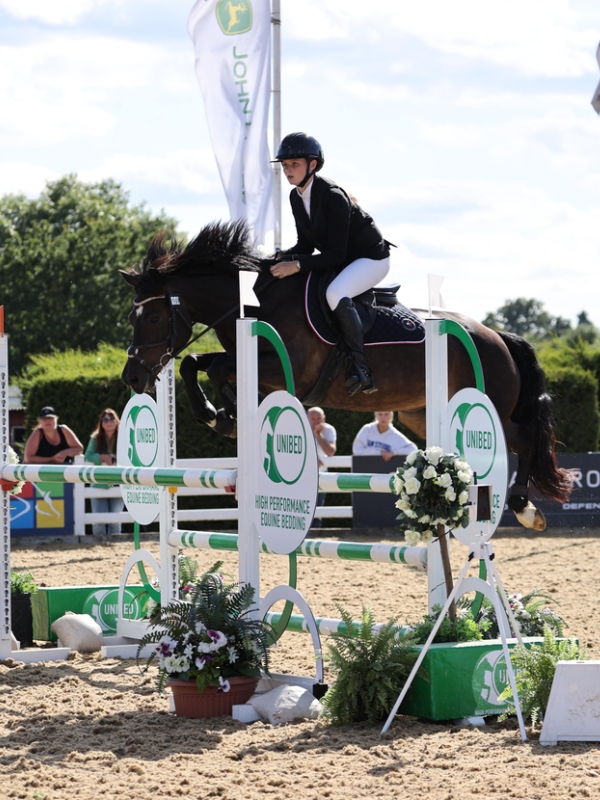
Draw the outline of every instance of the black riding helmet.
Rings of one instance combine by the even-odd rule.
[[[282,140],[279,146],[275,160],[275,162],[296,158],[306,158],[308,163],[312,160],[317,160],[317,165],[312,173],[307,167],[307,173],[300,186],[304,186],[314,173],[320,171],[324,164],[324,155],[320,144],[315,138],[305,133],[300,132],[297,132],[286,135]]]

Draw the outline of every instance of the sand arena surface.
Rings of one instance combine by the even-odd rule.
[[[185,720],[168,713],[168,701],[155,693],[153,677],[141,676],[134,662],[74,654],[65,662],[30,665],[0,663],[0,798],[31,800],[91,800],[232,799],[287,798],[346,800],[365,797],[445,800],[467,796],[551,800],[600,796],[600,744],[562,743],[553,748],[540,748],[537,734],[528,730],[529,742],[522,744],[515,721],[478,728],[464,728],[399,716],[386,736],[364,725],[336,729],[320,719],[275,728],[261,722],[246,726],[229,719]],[[558,600],[570,634],[588,646],[588,656],[600,659],[600,623],[599,588],[600,534],[551,533],[494,536],[499,569],[507,590],[524,592],[540,587]],[[413,568],[379,564],[325,561],[300,558],[298,586],[320,616],[337,616],[336,602],[358,616],[362,602],[371,606],[380,622],[397,615],[401,621],[417,621],[426,611],[426,576]],[[50,586],[118,583],[121,569],[133,546],[131,542],[87,544],[76,546],[55,544],[13,549],[12,566],[33,572],[37,582]],[[273,670],[315,674],[309,636],[286,634],[273,657]],[[262,556],[263,591],[286,579],[284,558]],[[467,551],[459,544],[452,546],[455,575],[461,567]],[[217,560],[213,552],[195,553],[203,568]],[[225,553],[226,570],[236,576],[236,557]],[[143,544],[158,556],[158,542]]]

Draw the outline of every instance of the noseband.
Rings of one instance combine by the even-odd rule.
[[[170,359],[176,357],[188,344],[193,328],[193,324],[189,316],[181,304],[179,295],[173,294],[167,289],[165,295],[154,296],[138,302],[134,301],[134,306],[139,307],[152,300],[161,299],[167,299],[169,308],[169,331],[167,337],[162,340],[146,344],[137,345],[132,342],[127,352],[128,359],[134,359],[150,373],[154,379],[158,380],[160,374]],[[145,349],[156,347],[166,345],[166,350],[156,365],[150,366],[139,353]],[[178,321],[183,323],[188,331],[185,344],[179,348],[175,348],[175,342],[178,332]]]

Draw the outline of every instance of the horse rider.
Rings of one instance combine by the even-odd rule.
[[[378,391],[373,376],[365,360],[362,324],[352,298],[372,288],[386,276],[389,270],[389,244],[384,238],[371,217],[361,209],[354,198],[333,181],[317,174],[324,165],[323,149],[315,138],[300,131],[283,137],[274,161],[281,163],[285,176],[293,188],[290,194],[290,200],[297,231],[297,243],[291,248],[277,254],[278,262],[269,269],[276,278],[284,278],[299,272],[306,273],[313,270],[331,269],[338,272],[326,290],[326,300],[341,331],[349,352],[346,362],[346,387],[350,396],[360,391],[367,393]]]

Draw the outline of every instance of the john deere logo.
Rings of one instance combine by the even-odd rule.
[[[250,0],[238,0],[238,2],[230,0],[219,0],[216,7],[216,14],[219,25],[224,34],[229,35],[234,35],[246,33],[252,28],[252,8]]]
[[[152,409],[147,405],[132,407],[125,421],[125,428],[127,439],[127,456],[130,463],[137,467],[149,467],[153,465],[158,452],[158,424]]]
[[[287,407],[273,407],[267,413],[263,421],[261,433],[261,439],[263,462],[263,469],[271,481],[291,485],[297,482],[303,472],[306,461],[307,445],[305,430],[300,416],[295,408]]]
[[[476,713],[483,716],[487,713],[496,713],[504,706],[499,700],[499,696],[508,684],[508,676],[505,657],[502,650],[488,652],[480,658],[474,668],[472,678],[472,687],[477,709]]]
[[[469,464],[476,473],[480,482],[490,474],[495,460],[497,445],[497,437],[495,423],[488,409],[481,403],[463,403],[456,409],[450,423],[450,444]]]

